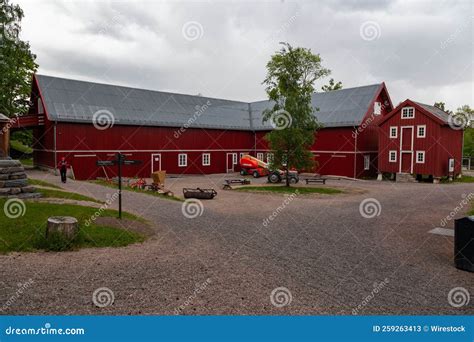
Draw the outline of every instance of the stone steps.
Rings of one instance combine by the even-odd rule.
[[[17,160],[7,159],[0,159],[0,197],[7,198],[17,197],[22,198],[34,198],[42,196],[38,193],[36,193],[36,188],[30,185],[28,185],[27,176],[21,162]]]
[[[413,175],[406,173],[397,173],[396,176],[396,182],[409,183],[417,183],[417,181]]]

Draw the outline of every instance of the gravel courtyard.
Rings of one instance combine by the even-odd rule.
[[[441,226],[442,219],[454,211],[467,194],[474,192],[474,184],[396,184],[391,182],[332,180],[323,186],[345,189],[345,194],[327,195],[295,195],[285,201],[285,195],[221,190],[222,180],[229,175],[169,177],[166,184],[179,196],[184,186],[214,187],[219,193],[213,201],[203,201],[203,215],[190,219],[183,215],[181,202],[166,200],[143,194],[124,191],[124,209],[144,217],[152,223],[155,235],[143,243],[121,248],[94,248],[62,253],[13,253],[0,256],[0,304],[4,309],[2,314],[184,314],[363,314],[474,314],[474,297],[468,304],[458,308],[449,304],[448,294],[454,287],[464,287],[474,296],[474,274],[457,270],[453,265],[453,237],[429,234],[430,229]],[[105,201],[113,193],[113,189],[90,183],[69,181],[64,188]],[[114,294],[114,304],[98,308],[92,301],[93,291],[103,287],[109,288]],[[59,178],[41,171],[29,171],[30,176],[60,185]],[[361,202],[370,198],[379,201],[380,207],[369,205],[363,216],[360,211]],[[28,282],[30,286],[18,295],[18,284]],[[461,217],[468,211],[465,206],[456,216]],[[453,222],[449,221],[445,228],[453,228]],[[273,220],[264,222],[272,214]]]

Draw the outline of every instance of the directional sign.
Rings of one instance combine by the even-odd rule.
[[[99,166],[111,166],[115,165],[116,162],[113,160],[100,160],[96,162],[96,165]]]

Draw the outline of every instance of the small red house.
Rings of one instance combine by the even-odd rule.
[[[379,122],[378,166],[379,178],[380,180],[382,173],[390,173],[398,178],[402,178],[404,174],[416,175],[418,179],[425,175],[433,177],[436,183],[442,177],[454,177],[460,175],[461,171],[463,136],[463,131],[451,128],[449,124],[449,114],[433,106],[422,104],[408,99],[399,105]]]

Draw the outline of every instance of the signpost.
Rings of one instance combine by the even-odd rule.
[[[122,165],[137,165],[143,162],[140,160],[126,160],[126,156],[119,152],[114,160],[100,160],[96,162],[96,165],[101,167],[106,166],[111,166],[118,165],[118,184],[119,204],[119,219],[123,218],[122,217]]]

